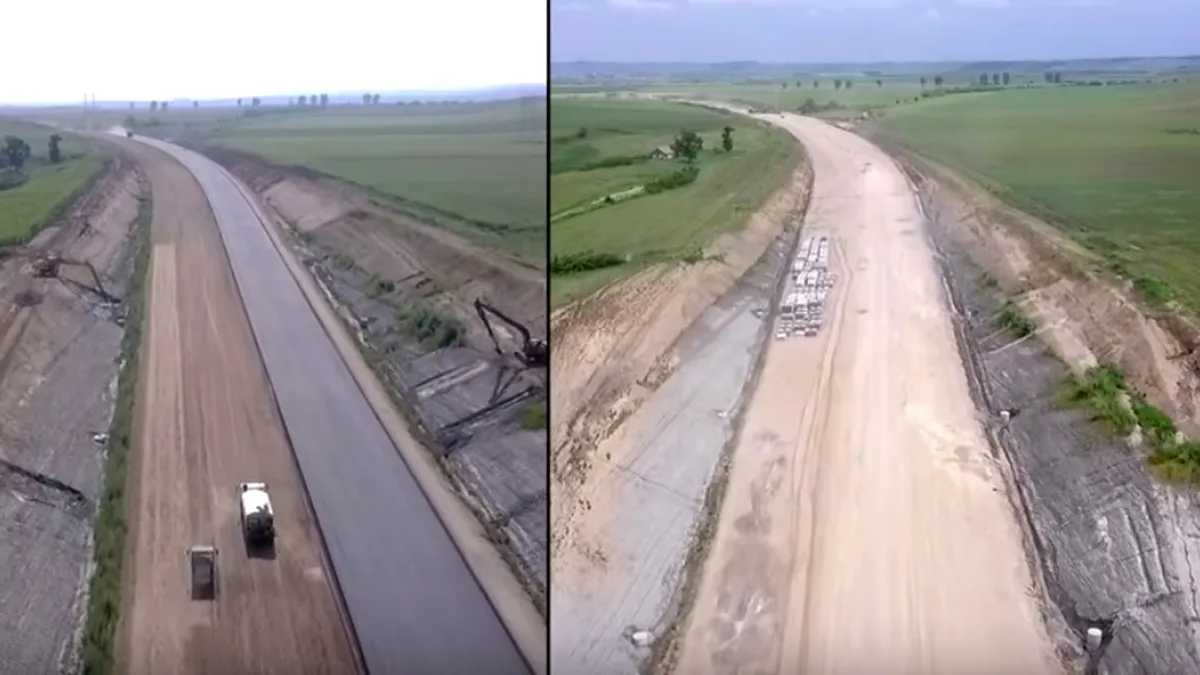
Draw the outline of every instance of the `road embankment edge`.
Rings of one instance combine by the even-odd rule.
[[[86,609],[80,647],[80,672],[86,675],[107,675],[115,671],[117,643],[124,606],[122,595],[126,575],[125,560],[127,551],[128,515],[127,483],[131,466],[130,461],[136,430],[139,426],[136,402],[140,396],[141,354],[145,337],[143,322],[150,299],[150,291],[146,284],[152,259],[151,233],[153,214],[152,196],[144,193],[140,200],[132,238],[134,263],[125,298],[125,325],[121,345],[121,357],[116,398],[105,445],[101,498],[94,517]]]

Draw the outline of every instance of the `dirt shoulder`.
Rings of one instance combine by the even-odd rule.
[[[1059,404],[1063,379],[1103,361],[1117,364],[1132,384],[1194,439],[1197,428],[1196,334],[1191,318],[1145,308],[1136,299],[1129,284],[1103,274],[1091,256],[1043,223],[1004,204],[949,168],[892,144],[921,190],[923,202],[962,316],[960,335],[974,383],[973,393],[985,410],[1020,410],[1020,416],[992,429],[992,439],[1013,478],[1011,497],[1024,518],[1030,556],[1040,574],[1040,584],[1047,600],[1042,610],[1052,628],[1057,627],[1060,656],[1075,667],[1095,669],[1100,658],[1087,659],[1080,648],[1084,631],[1093,626],[1105,631],[1104,672],[1121,675],[1148,672],[1190,672],[1200,667],[1200,640],[1186,626],[1193,618],[1200,593],[1194,582],[1200,552],[1191,533],[1200,531],[1200,501],[1193,490],[1167,488],[1148,476],[1143,454],[1122,439],[1112,438],[1089,419],[1087,412],[1064,410]],[[996,316],[1010,298],[1039,326],[1035,337],[1020,340],[998,326]]]
[[[104,455],[103,435],[112,417],[122,335],[121,308],[104,303],[84,286],[95,283],[88,272],[74,267],[60,267],[61,279],[34,279],[30,259],[20,257],[21,253],[54,254],[93,265],[106,291],[124,298],[132,268],[133,226],[146,185],[137,165],[127,156],[106,145],[107,165],[95,181],[28,245],[16,250],[16,256],[0,262],[0,673],[18,675],[70,672],[77,666],[81,625],[86,608],[93,519],[100,496]]]
[[[463,500],[468,504],[536,604],[545,609],[548,559],[547,546],[546,446],[544,424],[546,369],[526,367],[510,354],[522,346],[520,333],[502,322],[492,321],[504,354],[499,354],[472,303],[479,297],[527,327],[534,337],[545,337],[545,275],[484,250],[448,232],[390,210],[356,190],[293,167],[277,167],[258,158],[222,149],[200,148],[255,191],[273,218],[282,225],[289,245],[318,281],[324,294],[357,337],[360,349],[386,386],[395,405],[405,414],[423,445],[431,451]]]

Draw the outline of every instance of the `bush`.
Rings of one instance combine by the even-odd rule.
[[[550,275],[565,275],[574,274],[622,265],[626,262],[623,257],[609,253],[599,253],[591,251],[554,256],[550,262]]]
[[[694,166],[685,166],[671,173],[656,179],[646,184],[644,189],[647,194],[655,194],[685,186],[694,182],[697,178],[699,174],[699,168]]]
[[[400,311],[397,316],[398,322],[403,329],[419,341],[423,346],[433,349],[447,348],[460,345],[465,331],[463,325],[455,318],[442,315],[429,303],[420,302],[407,309]]]
[[[1014,301],[1008,300],[1002,307],[999,314],[998,319],[999,324],[1004,328],[1012,332],[1018,337],[1025,337],[1035,332],[1036,325],[1021,309]]]
[[[1122,373],[1112,365],[1101,365],[1090,370],[1082,376],[1070,376],[1063,391],[1062,400],[1068,406],[1089,408],[1092,413],[1092,419],[1101,422],[1113,432],[1123,436],[1132,432],[1138,420],[1133,412],[1120,403],[1121,394],[1126,393],[1125,381]]]
[[[545,429],[548,424],[548,415],[546,401],[542,399],[532,403],[522,411],[520,424],[522,428],[530,430],[541,429]]]
[[[4,171],[0,170],[0,191],[18,187],[28,182],[29,177],[26,173],[13,171]]]

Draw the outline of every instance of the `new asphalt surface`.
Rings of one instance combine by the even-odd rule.
[[[226,172],[206,157],[171,144],[142,138],[146,142],[174,156],[193,173],[206,194],[215,217],[292,446],[299,465],[366,668],[371,675],[488,673],[492,675],[529,675],[530,669],[457,547],[376,416],[249,203]]]

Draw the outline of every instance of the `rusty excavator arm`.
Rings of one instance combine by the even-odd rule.
[[[522,349],[515,355],[528,367],[547,367],[549,358],[547,340],[533,337],[528,329],[522,324],[481,299],[476,299],[474,306],[495,346],[497,353],[504,354],[503,350],[488,318],[489,313],[512,327],[522,336],[523,342]]]
[[[33,264],[33,272],[35,277],[42,278],[57,278],[62,281],[76,285],[89,291],[108,303],[117,304],[121,302],[120,298],[110,293],[105,289],[98,273],[91,263],[67,258],[57,255],[50,255],[34,259]],[[93,283],[90,285],[62,277],[59,273],[61,266],[76,266],[85,268],[89,273]]]

